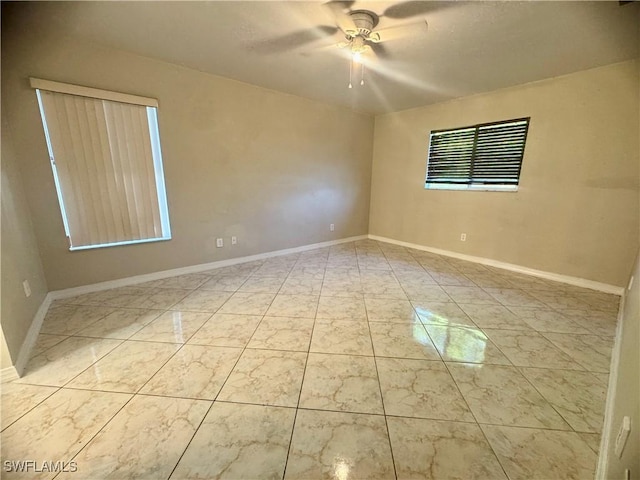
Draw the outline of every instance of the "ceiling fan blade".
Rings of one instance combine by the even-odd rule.
[[[382,42],[386,42],[408,37],[424,34],[427,30],[427,24],[426,20],[421,20],[421,21],[388,28],[375,31],[380,40],[374,41],[374,45]]]
[[[451,6],[457,2],[450,1],[444,2],[432,1],[406,1],[393,5],[385,10],[381,16],[382,16],[394,19],[404,19],[428,14]]]
[[[319,27],[296,31],[259,42],[253,45],[252,49],[259,53],[266,54],[271,54],[278,53],[290,50],[294,50],[299,47],[316,41],[326,37],[334,35],[339,29],[334,26],[317,26]]]
[[[322,4],[330,10],[336,20],[337,26],[344,32],[348,34],[358,30],[353,20],[349,14],[349,7],[356,2],[350,1],[343,1],[335,0]]]
[[[384,59],[389,58],[389,53],[385,46],[379,43],[373,43],[369,45],[376,56],[380,58],[380,59]]]

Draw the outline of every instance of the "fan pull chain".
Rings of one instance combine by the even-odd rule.
[[[365,66],[363,62],[361,65],[361,80],[360,85],[364,85],[364,78]]]
[[[353,61],[351,58],[349,65],[349,83],[348,88],[351,89],[353,88],[352,83],[352,77],[353,65]]]

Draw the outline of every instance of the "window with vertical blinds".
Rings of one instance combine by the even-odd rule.
[[[426,188],[437,189],[504,190],[517,190],[530,118],[523,118],[453,129],[431,131],[427,165]]]
[[[55,183],[65,228],[71,250],[83,249],[171,239],[157,120],[157,101],[151,99],[35,79],[30,80],[36,90]]]

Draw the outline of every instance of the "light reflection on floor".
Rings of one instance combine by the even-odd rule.
[[[445,327],[431,333],[431,339],[439,351],[445,354],[450,361],[457,361],[469,363],[483,363],[485,356],[485,352],[487,341],[486,335],[478,329],[467,326],[463,327],[459,325],[451,328],[449,320],[445,318],[423,309],[422,313],[432,319],[440,326]],[[423,328],[421,333],[417,326],[414,329],[414,338],[421,343],[425,343],[424,337],[426,337]]]

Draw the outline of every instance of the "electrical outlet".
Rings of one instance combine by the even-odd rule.
[[[24,293],[27,298],[31,296],[32,293],[30,285],[27,279],[22,282]]]
[[[232,245],[236,245],[237,243],[237,238],[236,236],[232,236],[231,239],[231,243]]]
[[[332,224],[330,224],[330,231],[334,231],[335,230],[335,226],[332,222]]]
[[[464,242],[466,241],[466,233],[462,233],[460,237],[460,240]]]
[[[623,452],[630,433],[631,425],[630,417],[624,415],[619,431],[615,440],[615,445],[614,450],[616,455],[621,458]]]
[[[216,241],[216,247],[220,248],[224,246],[224,243],[222,238],[217,238]]]

